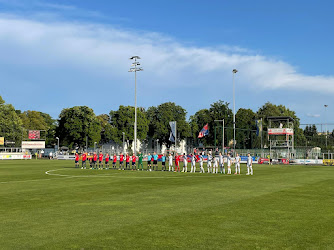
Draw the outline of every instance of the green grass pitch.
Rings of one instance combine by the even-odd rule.
[[[0,161],[0,249],[150,249],[334,249],[334,168],[321,166],[282,166],[254,165],[254,176],[245,176],[246,167],[242,164],[242,175],[238,176],[203,174],[106,170],[83,170],[74,168],[74,163],[69,161],[28,160],[24,161]]]

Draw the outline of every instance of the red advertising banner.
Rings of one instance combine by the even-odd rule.
[[[28,138],[31,139],[40,139],[40,131],[38,130],[29,130],[29,134]]]

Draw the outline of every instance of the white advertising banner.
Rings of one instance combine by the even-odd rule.
[[[268,134],[271,135],[293,135],[293,129],[287,128],[269,128],[268,130]]]
[[[22,154],[18,154],[12,153],[14,154],[7,153],[3,153],[5,154],[0,154],[0,160],[11,160],[26,159],[31,159],[31,155]]]
[[[22,149],[45,149],[45,141],[22,141]]]

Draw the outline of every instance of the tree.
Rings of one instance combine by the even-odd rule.
[[[4,136],[6,141],[14,141],[16,146],[20,146],[22,138],[22,122],[14,107],[10,104],[6,104],[0,95],[0,127],[1,135],[3,138]]]
[[[76,144],[80,147],[84,147],[86,144],[86,135],[88,138],[88,146],[93,146],[95,142],[99,143],[101,136],[101,127],[100,120],[95,116],[94,111],[90,108],[86,106],[75,106],[75,107],[63,109],[60,114],[58,122],[59,124],[56,134],[60,139],[61,143],[70,147],[72,147]]]
[[[110,123],[110,116],[106,114],[102,114],[96,117],[99,119],[101,126],[101,143],[107,143],[113,140],[115,141],[117,137],[117,128],[113,127]]]
[[[237,111],[236,116],[236,148],[254,148],[256,143],[256,136],[255,129],[256,131],[255,118],[255,113],[250,109],[245,109],[241,108]]]
[[[123,106],[121,105],[117,111],[110,111],[110,122],[113,128],[114,128],[113,133],[113,140],[117,143],[121,143],[123,138],[122,132],[126,133],[125,134],[125,138],[129,140],[131,144],[134,139],[134,131],[135,111],[134,107],[130,106]],[[141,108],[137,108],[137,139],[142,140],[146,139],[148,130],[148,122],[145,111]]]
[[[46,145],[56,144],[55,143],[55,138],[56,120],[52,119],[52,117],[48,114],[37,111],[31,111],[29,110],[19,114],[19,115],[22,121],[24,131],[31,130],[45,130]]]
[[[190,117],[190,121],[192,137],[195,142],[201,143],[205,146],[214,145],[220,145],[222,141],[222,122],[215,122],[215,120],[224,120],[225,130],[225,138],[224,145],[226,146],[229,139],[233,138],[233,132],[232,128],[233,124],[233,115],[232,111],[229,107],[229,103],[220,100],[212,104],[211,104],[209,109],[204,109],[200,110]],[[209,135],[201,139],[197,138],[200,130],[208,123],[209,127]],[[215,129],[216,131],[216,142],[215,139]]]
[[[156,107],[152,107],[148,108],[147,112],[147,116],[149,121],[149,130],[148,135],[153,139],[159,139],[159,143],[162,144],[171,145],[171,142],[169,141],[170,133],[171,129],[169,123],[171,121],[176,121],[177,125],[177,132],[178,140],[182,140],[190,136],[191,134],[190,126],[186,120],[186,115],[187,113],[185,109],[178,105],[172,102],[167,102],[160,105]]]
[[[287,108],[283,105],[275,105],[269,102],[267,102],[258,110],[256,115],[257,119],[258,119],[262,118],[265,129],[263,130],[267,131],[268,122],[267,117],[274,116],[288,116],[293,118],[294,120],[294,136],[295,146],[301,145],[301,146],[305,145],[305,141],[306,141],[303,131],[300,127],[300,119],[296,116],[295,111],[293,111]],[[264,136],[264,142],[268,144],[267,138],[268,137]]]

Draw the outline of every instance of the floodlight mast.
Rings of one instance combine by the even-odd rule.
[[[328,105],[326,104],[324,105],[325,109],[325,130],[326,128],[325,141],[326,143],[325,144],[327,149],[327,144],[328,146],[327,141],[327,131],[328,133],[327,128],[327,119],[326,112]]]
[[[137,151],[137,90],[136,75],[137,71],[142,71],[144,70],[140,67],[136,67],[141,65],[140,64],[137,60],[142,59],[138,56],[133,56],[128,59],[133,60],[135,61],[131,64],[132,68],[130,68],[129,72],[134,72],[135,74],[135,114],[134,131],[134,149],[133,151],[136,155]]]
[[[236,134],[236,129],[235,112],[235,80],[234,82],[235,75],[238,71],[237,69],[233,69],[232,71],[233,75],[233,134],[234,132],[233,141],[233,147],[234,151],[233,154],[235,154],[236,140],[235,142]]]

